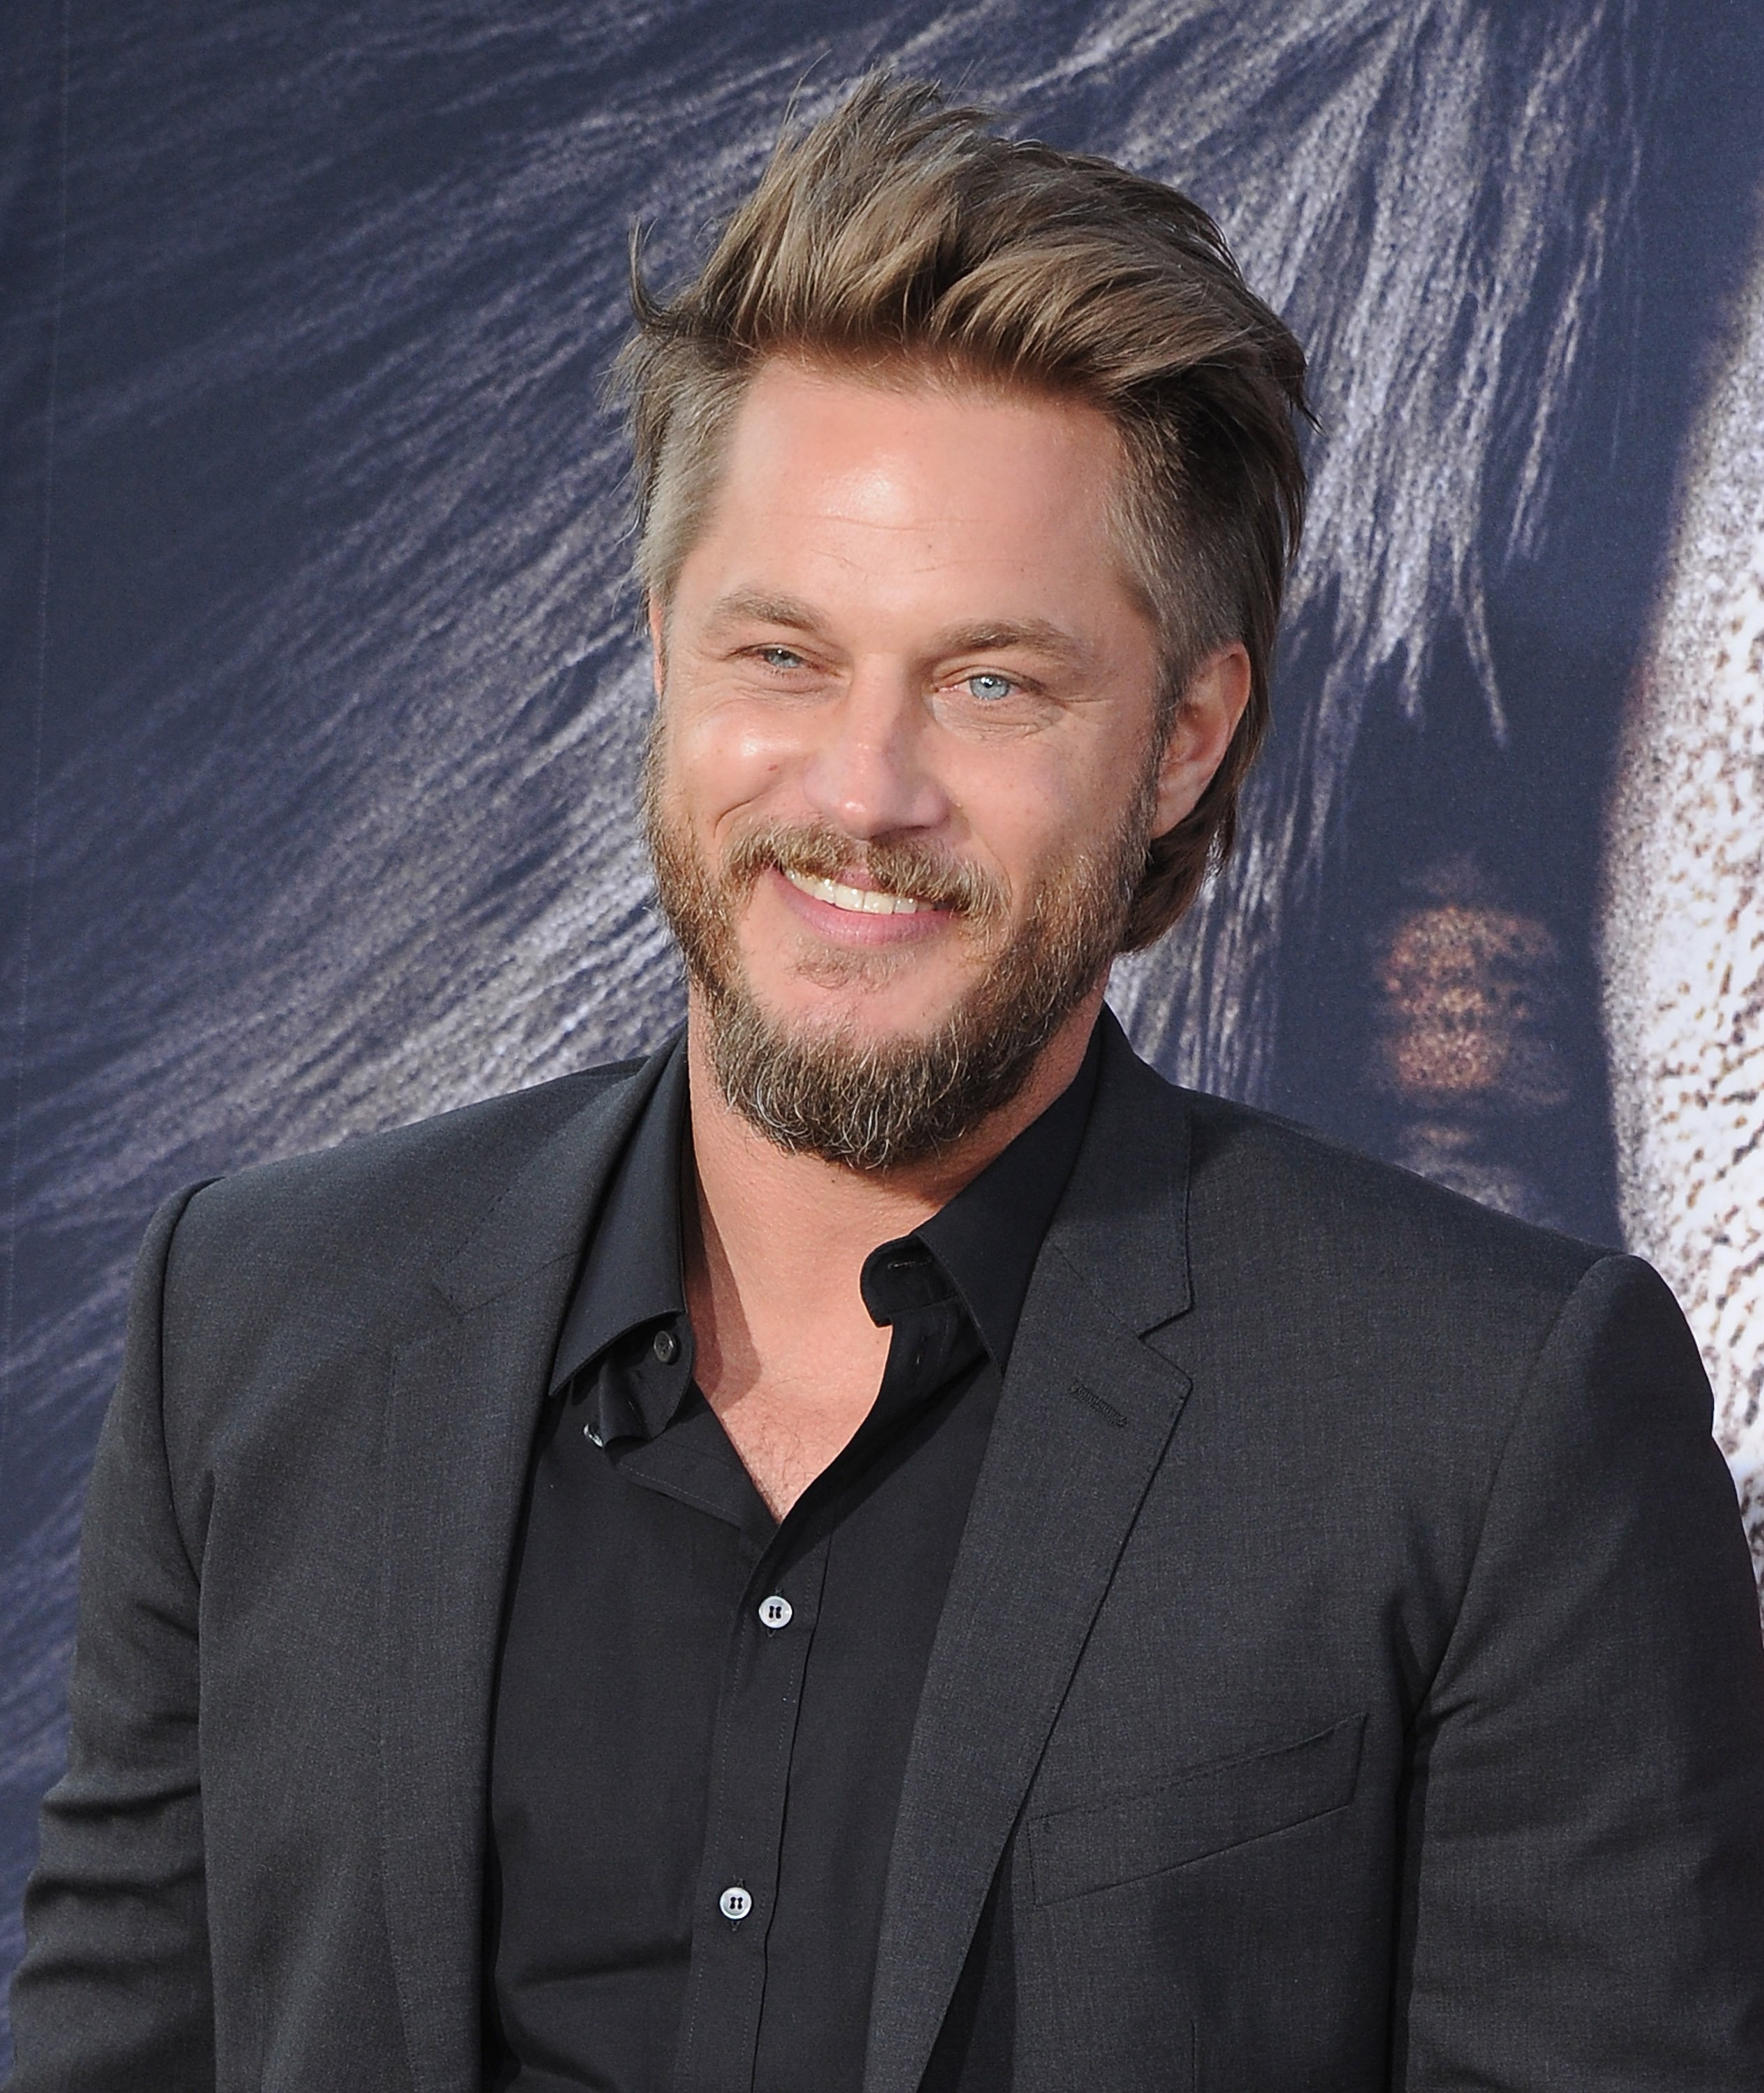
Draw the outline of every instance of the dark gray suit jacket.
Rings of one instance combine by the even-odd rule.
[[[1694,1346],[1666,1289],[1645,1265],[1521,1226],[1274,1120],[1165,1086],[1112,1034],[1089,1135],[1040,1259],[925,1685],[893,1852],[864,2093],[914,2093],[996,1881],[995,1959],[1014,1993],[1017,2093],[1370,2093],[1370,2088],[1732,2089],[1764,2086],[1764,1665],[1749,1569]],[[15,2006],[17,2093],[463,2093],[477,2084],[487,1721],[499,1610],[531,1431],[585,1230],[654,1068],[602,1070],[184,1194],[157,1217],[140,1263],[125,1366],[90,1486],[69,1770],[48,1800]]]

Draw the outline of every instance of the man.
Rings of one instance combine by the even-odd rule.
[[[1230,838],[1234,794],[1260,732],[1282,570],[1301,514],[1302,358],[1193,205],[1107,164],[1000,141],[926,89],[875,81],[776,159],[694,284],[639,315],[628,358],[659,704],[644,799],[660,895],[688,964],[688,1026],[657,1055],[184,1194],[153,1224],[90,1497],[69,1771],[49,1799],[15,2008],[19,2088],[1005,2090],[1755,2086],[1764,2068],[1764,1662],[1748,1564],[1693,1341],[1646,1267],[1522,1227],[1244,1109],[1173,1090],[1136,1060],[1101,1005],[1111,956],[1166,930]]]

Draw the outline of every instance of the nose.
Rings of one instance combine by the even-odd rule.
[[[915,682],[898,670],[865,665],[855,670],[841,696],[816,710],[817,739],[802,775],[804,791],[815,813],[858,840],[868,841],[889,834],[938,828],[949,815],[949,800],[936,774],[932,743],[936,728]]]

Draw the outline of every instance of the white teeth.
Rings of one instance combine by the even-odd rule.
[[[916,913],[927,906],[908,896],[888,894],[879,890],[858,889],[820,877],[786,869],[784,875],[801,891],[844,911],[884,915]]]

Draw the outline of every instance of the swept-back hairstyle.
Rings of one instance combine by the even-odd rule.
[[[636,323],[615,375],[629,399],[635,458],[640,577],[648,598],[665,604],[716,489],[734,410],[761,361],[780,354],[1027,388],[1087,401],[1113,422],[1125,458],[1116,525],[1126,576],[1160,633],[1166,721],[1208,652],[1241,639],[1252,666],[1250,701],[1219,771],[1185,821],[1154,842],[1122,939],[1124,951],[1150,944],[1176,921],[1234,842],[1239,787],[1267,729],[1270,665],[1286,572],[1302,529],[1305,479],[1293,417],[1308,414],[1303,352],[1288,328],[1247,288],[1213,219],[1176,190],[1105,160],[996,136],[984,110],[945,106],[936,86],[874,75],[806,133],[781,138],[756,188],[731,219],[698,277],[664,301],[646,286],[633,234],[630,285]]]

